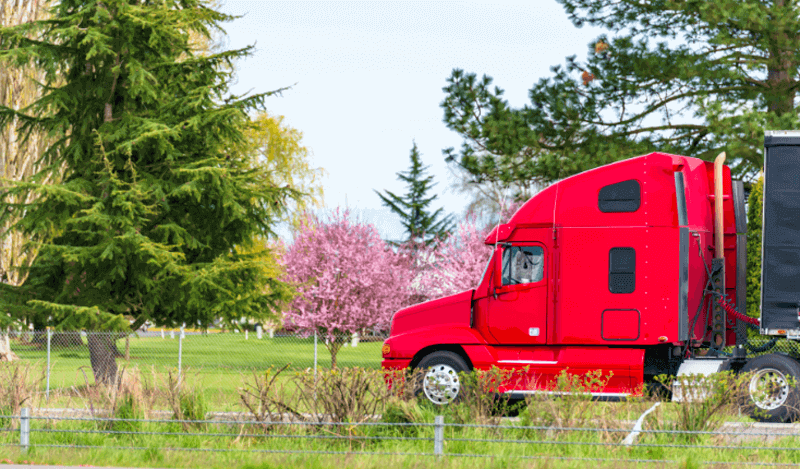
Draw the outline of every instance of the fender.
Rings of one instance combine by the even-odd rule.
[[[462,326],[447,325],[443,326],[438,325],[429,327],[418,328],[403,334],[391,337],[383,343],[389,347],[389,353],[384,358],[399,359],[411,359],[419,351],[429,346],[454,344],[459,345],[485,345],[487,341],[475,330],[470,328],[466,325]]]

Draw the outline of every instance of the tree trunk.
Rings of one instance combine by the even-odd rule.
[[[5,361],[9,361],[7,362],[18,360],[19,358],[15,353],[11,351],[10,346],[9,335],[6,331],[0,334],[0,362]]]
[[[797,72],[797,67],[793,60],[796,51],[788,47],[787,33],[776,27],[774,46],[770,48],[770,60],[768,64],[768,71],[767,82],[770,90],[765,94],[768,110],[780,116],[793,111],[795,94],[792,88],[795,83],[794,78]],[[778,10],[786,8],[784,0],[776,0],[773,4],[773,9]],[[782,17],[776,11],[775,18]],[[787,47],[785,50],[781,46]]]
[[[115,357],[123,357],[125,356],[119,349],[116,343],[116,340],[127,336],[124,334],[120,334],[118,335],[109,335],[109,345],[115,353]]]
[[[343,344],[343,340],[341,337],[335,336],[333,340],[326,343],[326,347],[329,351],[331,355],[331,369],[336,369],[337,365],[337,355]]]
[[[116,347],[114,335],[106,333],[88,333],[88,343],[90,354],[90,360],[96,384],[114,384],[118,370],[116,362],[116,358],[118,351]]]
[[[768,111],[773,112],[780,116],[793,111],[794,107],[795,92],[788,89],[794,85],[794,81],[790,73],[791,69],[794,68],[791,64],[781,60],[781,68],[768,68],[768,82],[771,88],[769,93],[765,96],[767,101]]]

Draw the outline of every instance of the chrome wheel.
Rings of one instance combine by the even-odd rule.
[[[439,405],[447,404],[453,401],[457,396],[460,389],[460,381],[457,371],[449,365],[439,364],[429,368],[423,378],[423,389],[426,396],[433,403]]]
[[[773,368],[764,368],[755,372],[750,380],[749,389],[750,398],[757,407],[763,410],[768,411],[776,409],[785,404],[790,393],[790,389],[788,381],[785,375],[781,372]]]

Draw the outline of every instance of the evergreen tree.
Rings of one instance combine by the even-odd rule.
[[[604,34],[590,44],[587,62],[582,63],[570,56],[565,67],[553,67],[554,75],[535,84],[529,93],[531,103],[520,109],[511,108],[503,97],[503,90],[492,86],[492,78],[454,70],[444,89],[447,95],[442,104],[446,124],[465,138],[461,151],[445,150],[448,160],[459,165],[475,182],[502,181],[556,180],[602,164],[656,150],[710,159],[725,150],[736,175],[750,181],[762,166],[763,129],[796,129],[800,124],[795,102],[800,58],[800,13],[797,0],[674,0],[652,1],[628,0],[560,0],[576,27],[585,23],[608,28],[614,37]]]
[[[232,323],[242,317],[263,318],[290,295],[288,287],[259,268],[270,254],[263,250],[246,252],[255,237],[272,235],[272,225],[283,213],[287,198],[296,197],[297,192],[272,185],[269,172],[248,149],[246,131],[254,126],[247,111],[262,109],[266,93],[242,98],[228,93],[233,61],[249,54],[250,48],[210,54],[195,54],[189,36],[208,36],[230,17],[208,8],[202,0],[62,0],[52,5],[48,19],[0,29],[0,60],[19,65],[33,62],[44,71],[41,97],[25,108],[0,107],[0,126],[18,119],[21,133],[44,132],[53,139],[42,156],[43,169],[25,182],[4,181],[8,188],[0,197],[0,217],[24,214],[13,228],[34,238],[40,251],[21,287],[3,285],[0,301],[16,305],[15,314],[44,321],[60,330],[131,331],[148,320],[167,327],[183,323],[206,326],[218,319]],[[113,339],[90,333],[88,344],[96,382],[112,382],[117,372]]]
[[[408,190],[404,196],[399,196],[387,190],[385,194],[375,191],[381,199],[384,205],[399,216],[408,236],[402,243],[412,247],[422,245],[430,245],[434,240],[446,238],[452,229],[453,224],[452,215],[442,216],[442,207],[431,213],[429,206],[438,197],[434,195],[427,197],[428,192],[435,186],[432,175],[425,175],[428,167],[422,165],[421,158],[416,144],[414,141],[410,154],[410,168],[406,171],[397,173],[398,179],[406,183]]]
[[[761,266],[762,244],[763,181],[763,174],[753,186],[748,199],[747,265],[747,314],[752,317],[760,317],[761,286]]]

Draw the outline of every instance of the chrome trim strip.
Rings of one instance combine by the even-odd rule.
[[[541,391],[540,390],[509,390],[503,392],[506,393],[529,394],[537,394],[560,395],[571,395],[575,393],[569,392]],[[626,397],[631,395],[631,393],[624,393],[602,392],[593,392],[588,394],[599,397]]]
[[[499,360],[498,363],[519,364],[558,364],[558,362],[556,361],[529,360],[528,360]]]

